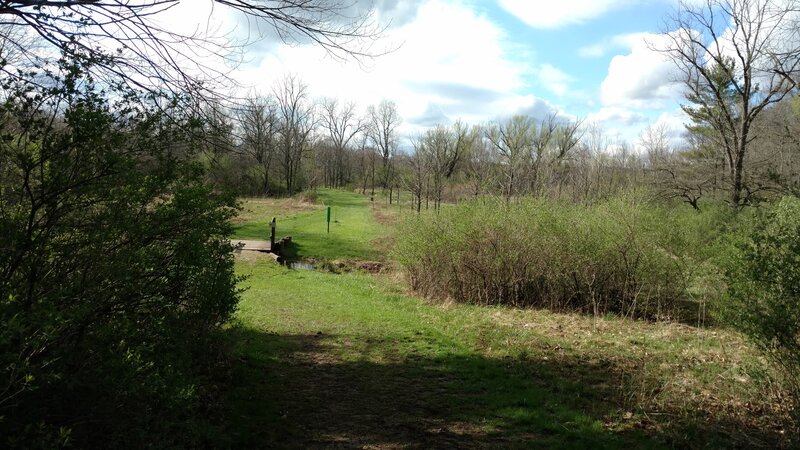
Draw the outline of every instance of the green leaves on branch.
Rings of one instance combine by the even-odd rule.
[[[5,101],[0,108],[0,318],[0,414],[7,418],[0,423],[0,447],[67,437],[82,446],[137,446],[156,441],[169,447],[180,421],[163,420],[172,411],[184,411],[196,402],[194,366],[205,359],[215,331],[230,317],[238,301],[231,252],[229,219],[234,212],[234,200],[213,190],[203,179],[203,172],[194,161],[195,119],[173,101],[150,102],[133,93],[106,87],[108,95],[92,82],[81,65],[66,65],[56,74],[43,74],[35,82],[8,80]]]
[[[728,276],[730,280],[730,303],[727,313],[733,324],[746,333],[782,371],[798,399],[800,399],[800,199],[793,197],[785,197],[778,203],[768,207],[755,218],[750,225],[750,231],[736,241],[732,254],[727,262]]]

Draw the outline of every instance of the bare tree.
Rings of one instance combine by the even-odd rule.
[[[309,150],[313,131],[317,124],[315,114],[315,106],[309,99],[307,86],[294,75],[287,75],[274,87],[273,92],[277,102],[277,114],[280,121],[280,140],[278,146],[281,166],[287,192],[292,193],[298,188],[298,180],[302,163]]]
[[[276,152],[280,130],[280,124],[278,112],[278,105],[274,97],[252,96],[246,100],[243,106],[236,111],[236,115],[241,143],[238,151],[255,161],[261,176],[261,192],[266,196],[269,192],[269,178],[273,160]]]
[[[737,207],[749,202],[745,173],[748,150],[756,136],[752,134],[754,121],[769,106],[783,99],[797,88],[797,80],[800,75],[800,39],[797,19],[800,6],[799,0],[706,0],[699,5],[697,1],[682,2],[668,24],[671,30],[663,35],[669,40],[666,48],[656,48],[669,56],[679,69],[688,99],[694,105],[683,108],[696,123],[711,127],[716,146],[723,152],[727,164],[730,203]]]
[[[427,190],[427,184],[429,176],[429,159],[426,153],[424,138],[419,136],[410,140],[414,151],[409,158],[409,163],[410,169],[404,178],[406,188],[411,192],[412,198],[411,205],[412,209],[416,209],[418,214],[421,210],[423,192],[424,194]]]
[[[164,13],[178,5],[179,0],[3,0],[0,4],[0,32],[8,46],[37,59],[42,56],[26,45],[17,29],[30,30],[42,40],[68,57],[92,59],[95,69],[104,74],[147,89],[171,89],[175,92],[208,92],[209,82],[223,74],[206,62],[208,57],[229,57],[249,42],[234,41],[232,35],[216,29],[199,29],[190,34],[175,31],[158,20]],[[320,45],[336,58],[366,58],[382,53],[373,51],[372,47],[382,30],[374,23],[371,9],[359,14],[350,2],[338,0],[212,0],[214,5],[239,13],[249,21],[266,24],[285,42],[309,41]]]
[[[507,200],[518,194],[523,183],[521,179],[525,173],[524,167],[525,162],[533,147],[533,133],[535,129],[535,125],[530,117],[518,115],[513,117],[504,123],[491,125],[485,132],[485,136],[497,151],[500,159],[500,167],[504,174],[503,186],[503,193]]]
[[[699,200],[713,190],[712,181],[717,172],[703,164],[705,158],[700,158],[702,152],[699,145],[692,149],[677,150],[669,143],[669,134],[666,125],[662,123],[649,126],[642,131],[639,138],[639,144],[645,153],[647,171],[650,175],[650,180],[658,196],[665,198],[678,198],[690,205],[695,209],[699,209]]]
[[[551,142],[550,150],[543,155],[543,164],[549,173],[549,182],[551,186],[556,185],[557,196],[560,196],[561,189],[567,178],[567,173],[570,169],[569,162],[573,157],[582,140],[585,130],[583,126],[583,120],[566,121],[561,120],[554,126],[549,123],[556,120],[554,114],[548,122],[547,133],[551,135]]]
[[[391,159],[397,148],[398,143],[397,128],[401,122],[396,105],[393,101],[384,100],[376,107],[372,104],[368,109],[368,123],[367,133],[371,141],[380,154],[382,161],[382,179],[381,184],[384,189],[388,187],[392,174]]]
[[[491,143],[484,133],[480,128],[475,127],[476,139],[466,161],[466,172],[470,185],[472,193],[476,198],[490,189],[495,180],[495,169],[497,157],[496,149]]]
[[[612,142],[604,130],[598,123],[590,123],[583,134],[577,154],[577,164],[572,170],[570,175],[573,188],[573,201],[583,201],[590,204],[593,195],[600,190],[598,173],[602,173],[607,162],[605,157]]]
[[[541,173],[548,150],[558,127],[556,118],[556,114],[551,114],[548,118],[542,121],[538,129],[533,128],[530,162],[531,171],[530,176],[530,190],[535,195],[539,195],[543,183]]]
[[[347,168],[348,164],[347,151],[351,141],[360,133],[364,131],[365,123],[357,116],[355,103],[340,104],[337,99],[326,99],[322,101],[320,122],[327,133],[327,138],[331,143],[333,152],[326,165],[325,169],[330,172],[328,177],[332,187],[338,187],[343,185],[348,181]]]
[[[639,135],[639,144],[644,151],[647,158],[647,162],[650,167],[656,166],[663,160],[669,157],[672,152],[671,146],[669,140],[669,131],[665,123],[658,123],[647,126]]]
[[[430,178],[429,186],[434,202],[434,209],[439,210],[441,203],[446,180],[456,151],[456,141],[454,133],[445,126],[439,125],[426,131],[422,139],[422,146],[418,149],[423,151],[423,159],[427,159],[428,171]]]
[[[372,194],[374,194],[374,174],[375,160],[376,158],[374,150],[368,146],[369,136],[365,133],[361,133],[357,138],[357,158],[359,162],[358,169],[360,173],[362,184],[361,194],[365,195],[368,181],[372,178]]]
[[[0,19],[0,62],[1,60],[0,69],[6,72],[16,69],[26,70],[34,67],[39,56],[42,52],[43,46],[35,34],[33,34],[29,28],[24,27],[19,19],[11,18],[7,20]]]
[[[439,125],[426,131],[415,148],[415,154],[424,156],[431,182],[429,186],[433,197],[435,210],[440,208],[446,183],[456,174],[456,170],[470,154],[478,136],[478,129],[465,125],[462,121],[458,121],[450,127]]]
[[[554,160],[562,160],[568,157],[580,143],[585,131],[583,127],[583,120],[574,120],[560,123],[556,130],[555,137],[555,150]]]
[[[445,156],[446,164],[446,169],[444,172],[445,178],[452,178],[459,166],[468,156],[478,137],[479,129],[471,127],[458,120],[452,126],[452,130],[453,144]]]

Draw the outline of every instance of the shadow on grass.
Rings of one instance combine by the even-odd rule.
[[[633,447],[638,448],[728,446],[730,434],[736,432],[737,424],[720,425],[721,429],[695,429],[693,425],[674,420],[662,424],[620,423],[624,393],[614,386],[614,367],[565,358],[559,361],[507,359],[493,360],[474,354],[453,354],[435,357],[410,355],[379,363],[367,360],[362,355],[391,353],[391,347],[406,345],[401,340],[425,342],[422,336],[383,341],[352,337],[353,341],[330,335],[274,335],[247,329],[232,330],[232,338],[238,341],[240,357],[234,370],[235,383],[227,392],[228,413],[223,427],[227,447],[240,448],[613,448]],[[353,356],[343,361],[334,356],[350,345],[358,347]],[[614,432],[605,425],[609,422],[616,423]]]
[[[281,250],[284,258],[288,260],[294,260],[306,258],[320,258],[329,260],[344,259],[385,259],[385,256],[375,249],[373,247],[371,242],[361,241],[352,239],[342,238],[332,233],[325,237],[323,241],[318,241],[310,245],[303,240],[304,235],[294,235],[292,241]]]
[[[292,240],[292,241],[284,245],[281,250],[280,255],[286,260],[290,261],[298,259],[301,257],[301,253],[303,249],[302,245],[297,243],[296,241]]]
[[[258,220],[242,224],[234,225],[234,232],[232,236],[239,239],[248,239],[269,240],[270,236],[270,222],[265,220]]]

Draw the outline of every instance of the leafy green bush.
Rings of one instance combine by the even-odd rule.
[[[36,83],[5,79],[5,100],[0,107],[0,374],[0,447],[52,447],[70,441],[81,447],[117,447],[172,446],[184,437],[177,433],[198,396],[195,369],[206,359],[216,331],[233,313],[238,297],[228,236],[234,200],[219,194],[203,183],[203,172],[192,160],[192,146],[199,123],[173,103],[142,102],[128,91],[100,92],[77,65],[63,67],[59,75],[31,77]]]
[[[636,196],[624,196],[588,207],[539,199],[528,199],[512,204],[496,199],[480,199],[432,214],[411,218],[400,227],[396,256],[408,272],[414,288],[427,295],[483,304],[544,307],[556,310],[576,310],[598,314],[613,313],[636,317],[668,317],[675,312],[677,300],[684,298],[696,268],[707,257],[697,250],[699,240],[708,238],[706,234],[691,229],[705,226],[695,213],[671,215]]]
[[[790,387],[800,400],[800,199],[793,197],[784,197],[779,203],[764,208],[751,223],[748,231],[735,242],[733,251],[727,263],[730,299],[726,314],[738,328],[746,333],[782,370]]]

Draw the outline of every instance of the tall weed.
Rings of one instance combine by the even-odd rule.
[[[396,257],[407,270],[414,288],[428,296],[482,304],[502,304],[520,307],[541,307],[557,310],[575,310],[596,314],[611,313],[640,318],[672,318],[678,311],[678,301],[688,297],[698,275],[704,270],[715,283],[719,278],[717,271],[707,267],[708,254],[704,251],[714,240],[713,233],[708,233],[709,223],[718,223],[689,209],[670,215],[670,210],[652,205],[643,196],[627,195],[589,206],[538,199],[524,199],[517,203],[508,203],[500,199],[486,198],[464,203],[436,214],[426,214],[408,219],[400,228]]]

